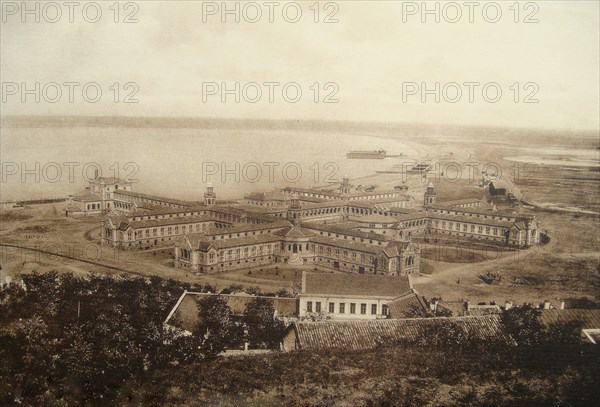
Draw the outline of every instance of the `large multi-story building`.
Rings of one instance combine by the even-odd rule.
[[[363,274],[406,275],[420,271],[420,248],[412,241],[427,238],[474,240],[520,248],[537,244],[540,240],[539,226],[533,216],[501,213],[476,199],[438,203],[434,186],[430,184],[426,189],[423,209],[405,208],[381,203],[383,193],[375,194],[372,200],[360,200],[326,199],[320,190],[296,190],[267,195],[253,194],[234,204],[216,205],[216,195],[210,185],[204,197],[204,203],[191,203],[118,190],[112,192],[112,211],[103,221],[102,242],[115,247],[137,249],[163,245],[174,246],[174,265],[201,273],[212,273],[279,263],[283,264],[306,265]],[[150,209],[130,211],[115,204],[125,202],[120,199],[147,199],[139,204],[155,205]],[[348,183],[345,179],[340,188],[340,195],[350,195]],[[395,202],[403,198],[399,195],[390,198]],[[270,204],[272,198],[276,203]]]
[[[92,214],[100,214],[108,210],[115,208],[115,201],[114,194],[121,191],[126,192],[131,192],[132,186],[131,182],[112,177],[99,177],[96,175],[95,179],[90,180],[85,192],[82,194],[68,197],[67,203],[66,216],[74,216]]]
[[[339,230],[325,226],[307,225],[286,225],[283,220],[271,224],[253,225],[244,228],[234,227],[186,236],[180,240],[175,249],[175,266],[203,273],[213,273],[278,263],[294,265],[307,265],[324,267],[334,270],[364,274],[404,275],[418,272],[420,265],[420,250],[417,245],[406,241],[399,241],[380,235],[348,230]]]
[[[113,177],[96,177],[90,181],[84,193],[70,196],[67,201],[66,216],[79,216],[103,214],[109,212],[117,213],[137,211],[147,211],[158,210],[164,208],[187,208],[196,206],[200,203],[180,200],[135,192],[132,189],[132,182]]]

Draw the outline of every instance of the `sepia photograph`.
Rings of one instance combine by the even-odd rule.
[[[0,1],[0,406],[205,406],[228,407],[597,406],[600,401],[600,1],[594,0],[403,1],[391,0],[202,1],[195,0]]]

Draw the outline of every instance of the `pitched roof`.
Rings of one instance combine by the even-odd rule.
[[[303,281],[302,294],[309,295],[353,296],[362,297],[397,298],[411,291],[411,287],[410,282],[407,276],[395,276],[356,274],[338,273],[321,273],[303,272]]]
[[[86,194],[88,195],[79,196],[72,198],[76,201],[87,202],[95,202],[102,201],[102,199],[98,196],[94,194]]]
[[[467,198],[465,199],[452,200],[448,201],[440,202],[435,206],[455,207],[467,204],[471,204],[475,203],[480,205],[484,204],[480,198]]]
[[[430,218],[435,221],[436,220],[449,221],[467,223],[481,225],[485,224],[485,225],[508,228],[514,225],[514,221],[504,221],[489,217],[486,218],[482,216],[469,216],[465,214],[445,214],[434,212],[430,212]],[[490,213],[486,215],[495,215]]]
[[[387,304],[388,308],[389,318],[395,319],[408,318],[415,315],[414,312],[419,312],[429,315],[429,311],[423,299],[422,299],[414,290],[392,301]]]
[[[583,329],[600,329],[600,309],[566,309],[562,310],[558,309],[551,309],[547,310],[541,310],[539,319],[544,325],[549,326],[555,323],[562,323],[574,321],[581,321],[583,324]]]
[[[255,236],[239,237],[214,240],[202,234],[191,234],[183,238],[183,243],[186,245],[188,241],[190,249],[197,249],[203,252],[207,252],[211,247],[217,250],[253,245],[258,245],[268,243],[277,242],[281,239],[271,234],[264,234]]]
[[[309,238],[315,235],[311,232],[301,227],[294,226],[284,228],[280,231],[275,232],[276,235],[282,236],[288,238]]]
[[[352,236],[364,239],[379,241],[388,241],[393,239],[385,235],[378,234],[376,233],[364,232],[354,229],[350,229],[342,227],[341,224],[322,224],[305,222],[301,225],[306,229],[315,230],[320,232],[324,232],[334,234],[345,235]]]
[[[188,207],[200,204],[197,202],[186,201],[175,199],[149,194],[147,194],[120,189],[113,192],[116,194],[119,194],[128,196],[135,197],[142,199],[146,199],[158,201],[163,202],[171,203]]]
[[[424,299],[419,296],[416,291],[412,290],[412,291],[388,303],[388,312],[391,319],[397,319],[414,317],[416,312],[421,312],[421,316],[424,314],[429,315],[429,309],[428,309]]]
[[[413,244],[408,242],[402,241],[395,241],[389,243],[388,246],[383,249],[383,253],[387,256],[390,257],[394,257],[401,256],[404,251],[406,250],[411,246],[416,246]]]
[[[217,296],[217,294],[190,292],[185,291],[182,295],[180,299],[171,311],[165,323],[174,323],[177,327],[191,332],[199,322],[199,302],[203,299],[210,296]],[[271,300],[278,316],[287,317],[298,315],[298,300],[295,298],[254,296],[246,294],[222,294],[218,297],[224,299],[234,314],[239,315],[243,314],[247,305],[253,300],[257,298],[265,298]]]
[[[396,223],[399,221],[395,217],[376,214],[361,216],[350,216],[350,219],[356,222],[363,223]]]
[[[153,219],[137,221],[130,221],[131,226],[136,229],[139,228],[153,227],[170,226],[172,225],[175,226],[182,224],[187,224],[217,221],[224,222],[218,219],[214,216],[208,215],[195,215],[193,216],[180,217],[157,219]]]
[[[450,318],[424,318],[373,320],[349,321],[302,322],[297,322],[292,326],[295,332],[298,349],[315,350],[333,348],[340,348],[357,350],[373,348],[382,343],[406,340],[412,341],[426,336],[432,327],[438,327],[442,328],[453,326],[461,330],[471,337],[484,340],[491,340],[510,341],[509,337],[503,333],[499,316],[493,315],[489,316],[460,317]]]
[[[493,185],[493,188],[498,189],[504,189],[509,190],[510,188],[510,187],[505,181],[501,180],[494,180],[490,182],[490,185]]]
[[[365,243],[324,236],[316,235],[312,237],[311,236],[310,241],[319,244],[329,246],[335,246],[335,248],[339,248],[362,252],[371,254],[376,255],[380,254],[383,250],[384,245],[380,247],[373,244]]]

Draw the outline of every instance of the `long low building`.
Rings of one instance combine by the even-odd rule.
[[[500,318],[498,315],[480,316],[441,318],[386,319],[380,320],[340,321],[296,322],[287,329],[283,342],[284,351],[305,350],[320,350],[333,349],[356,350],[370,349],[387,344],[392,345],[404,342],[413,342],[419,339],[426,339],[433,329],[444,330],[452,329],[461,331],[465,337],[486,341],[512,342],[511,338],[505,334],[502,328]]]
[[[103,219],[102,230],[102,243],[115,247],[127,249],[142,249],[154,246],[168,244],[172,245],[183,236],[201,233],[205,235],[218,234],[221,229],[227,229],[229,234],[238,234],[244,232],[252,232],[263,228],[277,230],[289,225],[289,221],[258,213],[252,213],[232,207],[215,205],[209,205],[205,203],[205,205],[181,208],[167,208],[159,210],[128,213],[112,212]]]

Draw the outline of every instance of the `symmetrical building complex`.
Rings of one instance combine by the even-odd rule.
[[[438,203],[433,183],[426,188],[423,208],[416,209],[412,198],[403,190],[365,192],[353,190],[346,177],[336,190],[286,188],[278,192],[248,194],[243,200],[225,205],[218,202],[212,186],[208,187],[202,203],[181,201],[132,192],[130,184],[120,184],[118,180],[99,179],[89,186],[92,193],[100,199],[99,206],[106,214],[103,220],[102,242],[115,247],[134,249],[145,249],[162,245],[174,246],[174,266],[202,273],[212,273],[277,263],[318,266],[334,270],[364,274],[403,275],[418,272],[420,267],[420,250],[413,240],[433,238],[475,240],[521,248],[537,244],[540,240],[539,227],[534,217],[529,215],[500,213],[475,199]]]

